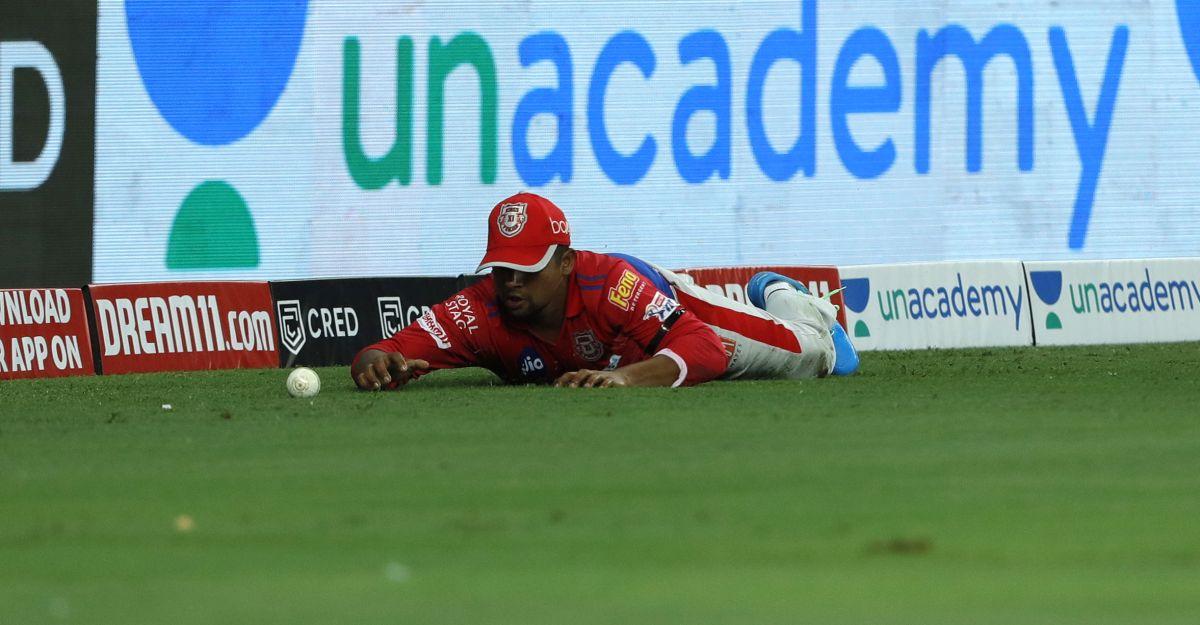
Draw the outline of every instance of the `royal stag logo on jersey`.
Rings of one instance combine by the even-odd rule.
[[[478,329],[477,319],[470,302],[469,298],[460,293],[445,302],[446,311],[451,315],[451,319],[456,326],[472,334]]]
[[[282,300],[277,303],[277,314],[282,345],[291,353],[298,355],[305,344],[306,340],[305,330],[302,318],[302,310],[299,300]]]
[[[501,206],[497,218],[497,224],[499,232],[504,236],[510,238],[517,236],[524,228],[528,219],[526,203],[506,203]]]
[[[630,270],[626,269],[623,272],[617,284],[609,289],[608,294],[608,300],[617,307],[627,311],[631,309],[632,301],[635,296],[635,287],[637,286],[639,279],[637,274]]]
[[[574,348],[575,354],[582,359],[589,362],[594,362],[600,359],[604,353],[604,347],[591,329],[583,331],[577,332],[573,334]]]

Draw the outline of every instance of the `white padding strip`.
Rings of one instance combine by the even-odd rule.
[[[678,377],[671,386],[673,387],[677,387],[683,384],[687,376],[688,370],[687,364],[680,356],[670,349],[662,349],[655,354],[655,356],[665,356],[671,359],[676,363],[680,370],[680,373]]]

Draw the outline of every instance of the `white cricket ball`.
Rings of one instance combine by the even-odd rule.
[[[318,374],[312,369],[305,367],[300,367],[293,370],[289,375],[286,382],[286,387],[288,392],[292,397],[303,398],[310,398],[316,396],[320,391],[321,384]]]

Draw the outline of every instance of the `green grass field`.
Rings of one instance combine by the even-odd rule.
[[[1155,346],[865,354],[862,374],[844,380],[714,383],[693,389],[563,389],[500,386],[478,371],[437,374],[397,394],[356,393],[343,369],[321,369],[325,390],[314,401],[288,398],[280,370],[213,372],[0,383],[0,625],[49,623],[158,624],[599,624],[816,623],[1013,624],[1197,623],[1200,611],[1200,343]]]

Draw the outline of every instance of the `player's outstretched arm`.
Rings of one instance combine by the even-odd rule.
[[[427,361],[420,359],[407,359],[399,352],[387,352],[371,349],[362,353],[352,366],[351,371],[352,377],[359,388],[365,390],[378,390],[403,386],[416,375],[426,372],[430,366]]]
[[[681,371],[678,364],[671,358],[664,356],[656,356],[650,359],[610,371],[581,370],[564,374],[555,381],[555,386],[568,387],[659,386],[671,386],[678,380]]]

